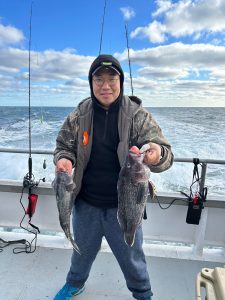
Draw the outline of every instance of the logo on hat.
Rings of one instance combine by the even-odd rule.
[[[112,64],[112,62],[102,62],[101,64],[104,66],[111,66]]]
[[[100,69],[104,68],[108,69],[113,70],[116,74],[121,75],[120,72],[116,67],[117,66],[113,66],[112,62],[101,62],[101,65],[99,66],[93,71],[92,76],[96,74]]]

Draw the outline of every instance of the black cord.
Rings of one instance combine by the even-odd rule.
[[[21,193],[20,202],[20,203],[24,211],[24,215],[20,223],[20,228],[21,228],[30,233],[34,234],[34,238],[29,243],[26,239],[25,247],[17,247],[13,249],[13,253],[15,254],[24,253],[30,254],[28,253],[34,253],[36,250],[37,239],[37,235],[39,231],[39,230],[36,226],[36,228],[30,223],[31,219],[31,218],[29,219],[28,224],[32,226],[34,229],[35,230],[30,230],[21,225],[22,224],[26,216],[26,211],[24,206],[22,202],[23,194],[24,190],[24,186]],[[34,248],[32,251],[32,245],[34,241]]]
[[[29,219],[28,224],[34,228],[34,230],[30,230],[24,227],[22,224],[25,218],[26,214],[27,214],[24,206],[22,202],[22,200],[24,192],[24,187],[23,187],[20,198],[20,203],[24,211],[24,215],[20,223],[20,228],[21,228],[30,233],[34,234],[34,238],[30,242],[24,239],[18,240],[6,241],[1,238],[0,239],[0,252],[2,252],[4,248],[10,245],[15,244],[22,244],[25,246],[21,247],[15,247],[13,250],[14,255],[15,254],[24,253],[30,254],[28,253],[33,253],[36,251],[37,243],[37,235],[39,231],[38,227],[37,227],[32,224],[31,223],[31,218]],[[32,251],[32,246],[34,246],[34,247]]]
[[[32,242],[30,242],[26,240],[25,245],[25,247],[17,247],[13,249],[13,253],[15,254],[24,253],[31,254],[29,253],[34,253],[36,251],[37,237],[37,232],[32,232],[28,230],[26,230],[34,234],[36,236],[30,241]],[[34,240],[34,248],[32,251],[32,247],[31,249],[33,242]]]
[[[156,194],[154,194],[154,196],[156,199],[161,209],[167,209],[171,207],[175,201],[183,201],[188,203],[193,202],[193,193],[192,189],[194,184],[198,183],[199,188],[200,186],[201,177],[199,177],[199,173],[197,165],[199,164],[199,160],[198,159],[194,159],[193,161],[194,163],[194,167],[193,174],[192,183],[190,186],[190,195],[187,195],[185,192],[181,191],[179,192],[188,198],[186,199],[174,198],[169,204],[168,206],[164,207],[161,204]],[[198,193],[203,201],[204,202],[206,201],[207,193],[207,187],[204,187],[203,192],[198,191]],[[202,167],[202,164],[199,165]]]
[[[24,239],[19,240],[15,240],[7,241],[1,238],[0,239],[0,252],[1,252],[4,250],[2,249],[10,245],[15,244],[25,244],[26,242],[26,240]]]
[[[167,205],[169,206],[163,207],[159,200],[157,195],[155,195],[155,197],[157,201],[160,208],[164,210],[170,208],[173,204],[175,201],[180,201],[189,202],[189,200],[177,198],[175,198]]]
[[[39,231],[39,230],[36,226],[35,231],[33,231],[28,229],[23,226],[22,225],[26,215],[26,211],[24,206],[22,202],[23,195],[24,191],[24,187],[23,187],[20,198],[20,203],[24,211],[24,215],[20,223],[20,228],[21,228],[30,233],[34,234],[34,238],[29,242],[26,240],[25,239],[17,240],[6,241],[1,238],[0,239],[0,252],[2,252],[4,248],[10,245],[15,244],[22,244],[25,246],[21,247],[16,247],[13,249],[13,253],[15,254],[24,253],[31,253],[35,252],[36,248],[37,240],[37,234]],[[29,225],[33,226],[35,226],[30,223],[30,219],[29,221]],[[33,242],[34,244],[34,248],[32,251]]]
[[[156,193],[156,189],[154,184],[150,181],[148,182],[149,190],[149,194],[151,199],[157,198],[156,199],[158,204],[160,208],[164,210],[170,208],[175,201],[182,201],[187,202],[187,200],[185,199],[178,198],[174,198],[169,204],[168,206],[164,207],[162,206]],[[179,191],[184,195],[188,198],[189,201],[189,197],[186,193]],[[146,211],[145,210],[145,215],[144,219],[147,219],[146,215]]]

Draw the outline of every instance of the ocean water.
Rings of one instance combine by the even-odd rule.
[[[174,155],[178,158],[190,158],[197,157],[203,159],[212,159],[225,160],[225,108],[148,108],[158,122],[162,129],[164,134],[172,145]],[[54,150],[56,136],[66,116],[74,108],[62,107],[32,107],[31,114],[32,149]],[[28,138],[28,126],[29,124],[27,107],[0,107],[0,148],[21,148],[28,149],[29,145]],[[151,174],[151,179],[155,184],[157,191],[169,192],[181,190],[188,193],[192,179],[193,163],[174,163],[171,169],[160,174]],[[23,180],[24,175],[28,172],[28,154],[0,153],[0,178],[4,179]],[[209,164],[207,168],[206,186],[208,187],[208,193],[215,195],[225,195],[225,165],[217,165]],[[33,163],[33,172],[36,180],[45,177],[47,182],[51,182],[54,177],[54,166],[52,162],[52,156],[46,155],[32,155]],[[45,158],[48,167],[44,170],[42,166]]]

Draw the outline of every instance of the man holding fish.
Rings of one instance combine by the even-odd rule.
[[[142,107],[141,100],[134,96],[128,97],[123,94],[124,73],[118,60],[112,56],[102,54],[97,57],[92,64],[89,71],[89,80],[91,97],[83,100],[78,106],[66,119],[58,135],[54,155],[54,161],[56,165],[56,177],[53,184],[56,194],[60,223],[66,235],[70,239],[74,249],[71,261],[71,266],[66,279],[66,283],[53,300],[68,300],[83,292],[93,262],[101,246],[102,237],[105,237],[123,272],[127,286],[135,299],[144,300],[151,300],[153,295],[151,287],[144,254],[142,247],[143,237],[141,223],[147,199],[150,172],[162,172],[171,167],[173,160],[171,147],[163,135],[159,126],[150,113]],[[73,227],[74,241],[71,236],[69,225],[69,216],[72,210],[73,217]],[[71,175],[73,179],[71,184]]]

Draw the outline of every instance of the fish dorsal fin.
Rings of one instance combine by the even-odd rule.
[[[142,184],[138,184],[138,188],[137,186],[138,190],[137,197],[137,202],[135,203],[140,204],[142,202],[143,202],[144,195],[146,192],[146,187]]]
[[[156,194],[156,188],[154,184],[149,180],[148,182],[149,190],[150,198],[153,199],[155,198]]]

